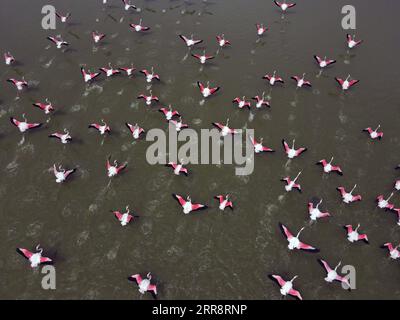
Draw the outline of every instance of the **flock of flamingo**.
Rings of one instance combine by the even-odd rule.
[[[106,77],[112,77],[123,73],[130,78],[137,69],[133,66],[115,68],[110,64],[95,73],[82,67],[81,72],[84,82],[89,85],[97,79],[102,74]],[[289,250],[302,250],[310,252],[319,252],[314,246],[304,243],[299,239],[304,227],[294,234],[286,225],[280,223],[279,227],[287,241]],[[42,255],[43,249],[38,245],[34,251],[19,247],[17,251],[29,260],[31,268],[35,268],[42,264],[53,263],[52,259]],[[269,276],[280,285],[280,293],[284,296],[288,295],[302,299],[300,292],[293,287],[293,282],[298,276],[288,280],[277,274],[273,274]],[[132,275],[128,279],[137,283],[140,293],[149,292],[157,296],[157,285],[151,281],[152,277],[149,273],[143,277],[139,274]],[[337,270],[341,263],[340,261],[334,268],[326,260],[318,259],[327,274],[325,280],[329,282],[337,281],[346,284],[350,290],[350,284],[345,276],[339,274]],[[168,121],[175,125],[177,131],[188,127],[183,121],[180,113],[170,105],[159,109]],[[191,197],[173,194],[185,214],[207,208],[207,205],[192,202]],[[11,123],[23,134],[31,130],[42,126],[41,122],[29,122],[23,113],[21,118],[11,117]],[[344,225],[345,233],[349,242],[363,241],[368,243],[368,235],[359,231],[360,225],[356,226],[350,225]],[[311,222],[331,216],[329,212],[320,210],[322,199],[317,203],[308,202],[308,210]],[[387,197],[380,195],[376,198],[377,206],[382,209],[396,213],[400,224],[400,209],[390,202],[393,192]],[[111,178],[119,175],[127,167],[127,163],[119,164],[117,160],[113,160],[109,157],[106,161],[106,174]],[[337,187],[343,202],[348,204],[362,200],[362,196],[354,193],[356,185],[350,190],[342,186]],[[52,169],[57,183],[65,183],[70,175],[75,172],[76,168],[67,169],[55,164]],[[295,139],[290,145],[286,140],[282,140],[284,151],[289,159],[294,159],[306,151],[306,147],[295,148]],[[138,217],[126,206],[125,212],[116,211],[112,211],[121,226],[125,226]],[[335,173],[343,176],[343,171],[339,165],[333,165],[333,156],[329,161],[325,159],[318,161],[316,165],[321,165],[325,174]],[[206,99],[211,97],[221,88],[218,86],[211,87],[209,82],[203,83],[197,82],[201,95]],[[301,192],[301,186],[299,182],[301,171],[294,178],[286,177],[281,180],[285,182],[285,191],[289,192],[295,189]],[[344,91],[349,90],[360,81],[348,76],[344,78],[336,77],[339,88]],[[233,203],[229,195],[215,195],[220,210],[233,209]],[[88,127],[97,130],[101,136],[111,133],[111,127],[102,119],[100,123],[89,123]],[[291,76],[297,89],[312,86],[311,82],[303,74]],[[62,132],[53,132],[49,137],[58,139],[64,145],[74,140],[67,129]],[[33,104],[47,115],[55,111],[56,107],[47,99]],[[148,84],[160,80],[160,76],[152,68],[140,70]],[[326,57],[314,55],[317,67],[321,69],[328,68],[337,61]],[[175,175],[189,175],[188,170],[181,161],[176,163],[171,162],[166,165],[171,167]],[[280,85],[285,81],[275,71],[263,77],[270,86]],[[139,139],[146,131],[137,124],[125,123],[134,139]],[[255,154],[275,151],[263,145],[263,139],[257,140],[251,136]],[[238,133],[235,129],[229,128],[229,118],[226,123],[213,123],[220,131],[222,136]],[[159,102],[159,98],[150,91],[139,95],[137,99],[143,99],[148,106]],[[192,36],[178,35],[190,50],[203,41]],[[389,242],[382,245],[388,249],[390,258],[395,259],[400,258],[399,246]],[[58,50],[70,44],[59,35],[47,37]],[[243,96],[234,98],[233,102],[239,109],[246,108],[252,108],[252,103]],[[29,84],[24,78],[20,79],[11,78],[6,80],[15,85],[18,92],[22,92]],[[252,98],[255,102],[255,108],[270,107],[270,102],[263,94]],[[348,50],[353,50],[361,44],[363,40],[356,40],[354,36],[348,34],[346,37]],[[371,139],[383,139],[383,133],[379,131],[380,125],[375,129],[370,127],[364,129],[369,135]],[[208,60],[216,58],[204,51],[200,54],[191,54],[201,64],[207,64]],[[217,43],[220,49],[231,46],[231,42],[226,39],[224,33],[216,36]],[[137,24],[129,24],[134,32],[146,32],[151,28],[144,25],[141,18]],[[297,4],[291,3],[272,1],[279,7],[283,14]],[[94,30],[91,35],[95,44],[101,43],[106,35]],[[264,24],[256,23],[256,36],[261,37],[268,29]],[[12,65],[16,60],[10,52],[5,52],[4,57],[6,65]],[[137,10],[137,8],[127,0],[122,0],[124,10]],[[58,12],[56,13],[62,23],[66,23],[70,18],[70,13],[64,15]],[[400,180],[396,180],[393,190],[400,190]],[[101,0],[105,5],[108,0]]]

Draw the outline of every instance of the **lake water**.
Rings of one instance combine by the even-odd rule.
[[[51,1],[59,11],[73,13],[67,25],[57,22],[57,30],[43,30],[41,9],[48,1],[2,0],[0,15],[0,52],[10,50],[19,62],[12,66],[0,65],[1,84],[0,99],[0,299],[152,299],[148,294],[142,296],[127,278],[130,274],[153,272],[162,299],[281,299],[278,287],[267,275],[275,272],[287,278],[298,275],[294,285],[306,299],[400,299],[400,274],[398,261],[388,259],[388,251],[379,247],[386,242],[400,243],[396,214],[376,208],[375,196],[390,194],[399,172],[393,169],[400,161],[398,127],[400,116],[399,88],[400,46],[397,24],[400,2],[387,0],[378,2],[351,0],[357,11],[357,37],[365,42],[349,53],[346,48],[346,31],[341,28],[341,8],[349,1],[301,0],[284,18],[272,1],[255,0],[173,1],[135,1],[141,12],[125,12],[120,0],[99,1]],[[152,85],[153,94],[160,96],[160,105],[173,104],[192,129],[211,128],[214,121],[223,122],[229,117],[231,127],[253,129],[275,153],[256,156],[254,173],[245,177],[235,175],[233,165],[188,165],[190,176],[176,176],[165,166],[148,164],[145,155],[150,142],[143,140],[133,142],[124,122],[138,123],[147,130],[157,128],[167,129],[167,125],[157,106],[147,107],[135,97],[146,91],[145,77],[137,72],[130,78],[124,75],[106,79],[103,75],[91,85],[84,84],[79,68],[84,65],[93,71],[110,63],[117,67],[133,64],[138,70],[154,66],[162,81]],[[18,247],[33,249],[39,242],[44,249],[44,254],[54,259],[57,275],[57,290],[42,290],[40,283],[43,275],[14,251]],[[328,284],[317,258],[323,258],[333,266],[339,261],[356,268],[357,289],[348,293],[338,284]],[[203,67],[191,56],[178,34],[192,35],[205,41],[191,52],[215,54],[218,48],[215,36],[223,32],[233,45],[219,51],[215,59]],[[294,232],[305,226],[301,239],[321,249],[317,254],[289,251],[278,225],[281,221]],[[271,97],[271,108],[263,110],[239,110],[230,102],[237,96],[251,97],[264,91]],[[171,193],[190,194],[195,201],[208,203],[209,209],[188,215],[184,214]],[[310,224],[306,202],[320,200],[333,217]],[[55,163],[79,168],[69,181],[60,186],[48,170]],[[29,121],[46,123],[43,127],[22,136],[9,120],[12,115],[20,120],[24,112]],[[105,168],[107,155],[129,164],[127,170],[109,183]],[[358,225],[369,236],[370,244],[347,242],[343,224]],[[123,229],[109,210],[122,209],[127,205],[141,217]],[[307,152],[288,163],[281,144],[283,138],[309,148]],[[336,188],[341,184],[350,190],[355,183],[363,201],[349,205],[343,203]],[[344,176],[322,174],[322,168],[315,165],[318,160],[332,157],[343,168]],[[198,80],[222,86],[220,92],[203,103],[196,84]],[[281,178],[296,175],[301,170],[302,193],[285,191]],[[86,126],[103,118],[111,127],[113,133],[104,139]],[[333,78],[349,75],[361,82],[344,94]],[[236,209],[219,211],[214,195],[230,193]],[[29,81],[30,89],[18,94],[6,78],[23,76]],[[46,136],[67,127],[74,139],[68,146]],[[336,64],[320,73],[313,57],[314,53],[338,60]],[[276,70],[286,83],[271,89],[261,76]],[[47,98],[58,110],[49,117],[31,103]],[[313,88],[297,90],[290,76],[303,74],[312,82]],[[362,129],[379,125],[385,134],[381,141],[372,141]],[[70,44],[67,50],[57,50],[46,37],[59,34]],[[141,35],[129,29],[129,23],[137,23],[141,17],[151,30]],[[102,44],[94,45],[90,35],[94,29],[107,35]],[[258,21],[266,24],[269,29],[259,40],[255,26]],[[397,192],[390,200],[400,207],[400,198]]]

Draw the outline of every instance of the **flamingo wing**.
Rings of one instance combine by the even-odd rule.
[[[10,117],[10,119],[11,123],[17,127],[18,127],[21,122],[12,117]]]
[[[214,94],[216,92],[220,89],[219,85],[218,87],[210,88],[210,94]]]
[[[187,43],[189,39],[183,35],[179,35],[180,38],[187,44]]]
[[[342,86],[344,82],[344,80],[340,78],[336,77],[335,78],[335,79],[338,83],[341,87]]]
[[[286,283],[285,279],[284,281],[283,278],[281,276],[277,275],[270,275],[269,277],[273,280],[277,282],[281,288],[282,287],[286,284]]]
[[[65,178],[66,178],[70,175],[76,171],[76,168],[73,169],[65,171]]]
[[[351,80],[350,82],[349,80],[349,85],[350,87],[358,83],[360,80]]]
[[[142,281],[142,278],[140,274],[133,274],[135,275],[130,275],[132,276],[128,277],[128,280],[133,281],[135,281],[139,286]]]
[[[197,84],[201,91],[205,90],[204,89],[204,85],[199,81],[197,81]]]
[[[322,61],[322,60],[319,56],[315,55],[314,54],[314,58],[318,63],[319,65]]]
[[[224,128],[224,125],[220,123],[214,122],[212,124],[221,130]]]
[[[290,149],[287,143],[284,139],[282,139],[282,143],[284,147],[286,153],[287,153],[291,150]]]
[[[192,211],[200,210],[208,208],[207,207],[207,206],[202,204],[192,204]]]
[[[152,284],[151,283],[148,287],[147,291],[151,291],[154,295],[157,295],[157,290],[156,285]]]
[[[120,221],[122,218],[122,214],[118,211],[113,211],[114,216]]]
[[[280,228],[284,235],[287,239],[291,239],[293,236],[292,234],[286,226],[281,223],[279,223]]]
[[[52,259],[51,259],[47,257],[41,257],[40,259],[40,263],[43,264],[51,264],[53,262]]]
[[[301,296],[300,292],[294,289],[290,289],[288,293],[293,296],[300,300],[302,300],[302,296]]]
[[[125,123],[125,124],[128,128],[133,135],[134,130],[135,130],[134,126],[128,123]]]
[[[306,244],[302,242],[300,242],[299,245],[299,249],[307,251],[316,252],[317,252],[319,251],[320,250],[310,245]]]
[[[181,196],[177,194],[172,194],[174,198],[178,201],[181,206],[184,206],[186,204],[186,200]]]
[[[26,259],[30,259],[33,254],[32,252],[26,249],[22,248],[17,248],[17,250],[16,248],[17,252],[24,256]]]
[[[322,259],[318,259],[318,262],[323,266],[327,273],[329,273],[331,270],[332,272],[332,270],[328,263]]]
[[[298,156],[302,153],[308,150],[307,149],[307,148],[302,147],[302,148],[297,149],[296,152],[296,156]]]

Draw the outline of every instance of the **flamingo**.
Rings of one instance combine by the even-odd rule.
[[[210,88],[210,85],[208,80],[207,82],[207,86],[205,86],[199,81],[198,80],[197,84],[200,90],[200,91],[204,98],[206,98],[216,93],[220,88],[219,86],[212,88]]]
[[[131,76],[136,69],[133,65],[132,63],[130,67],[120,67],[119,69],[122,71],[126,72],[127,76]]]
[[[262,139],[261,137],[259,142],[254,138],[250,136],[250,139],[252,143],[254,148],[254,152],[256,153],[267,152],[274,152],[274,150],[270,148],[266,147],[264,147],[262,143],[263,143],[263,137]]]
[[[262,77],[264,79],[268,80],[269,84],[272,86],[273,86],[277,83],[281,83],[283,84],[284,82],[282,78],[278,76],[276,76],[276,71],[274,71],[272,75],[267,74]]]
[[[317,55],[314,55],[314,58],[317,62],[320,68],[325,68],[330,65],[336,63],[336,60],[332,59],[327,59],[327,57],[322,58]]]
[[[146,82],[151,83],[153,79],[160,81],[160,79],[159,75],[154,73],[154,69],[155,68],[151,67],[151,72],[150,72],[146,69],[141,70],[140,72],[145,75],[146,79]]]
[[[98,43],[103,40],[106,36],[105,34],[101,33],[100,33],[97,31],[92,31],[91,36],[92,34],[92,38],[96,44],[97,43]]]
[[[207,60],[210,60],[215,58],[215,56],[207,55],[206,56],[205,50],[203,50],[203,54],[202,55],[198,54],[191,54],[194,58],[198,59],[201,64],[205,64]]]
[[[68,130],[65,127],[64,129],[64,133],[58,133],[58,132],[50,134],[49,137],[52,138],[56,138],[60,140],[62,144],[66,144],[70,142],[72,139],[71,135],[70,135]]]
[[[285,190],[288,192],[292,191],[293,188],[295,188],[300,192],[302,192],[300,184],[296,184],[297,179],[298,179],[301,174],[301,170],[293,180],[290,179],[290,177],[286,177],[280,180],[286,182]]]
[[[35,268],[39,266],[41,264],[52,264],[53,260],[47,257],[43,257],[42,254],[43,250],[40,246],[40,244],[38,244],[35,249],[37,249],[35,253],[28,250],[24,248],[18,248],[16,249],[18,253],[19,253],[27,259],[29,260],[31,268]]]
[[[182,118],[183,117],[179,116],[179,120],[170,119],[172,120],[168,121],[174,125],[177,132],[181,131],[181,130],[189,127],[188,124],[183,123]]]
[[[121,71],[117,69],[114,69],[111,65],[111,63],[108,63],[108,67],[103,67],[99,69],[101,71],[105,73],[106,77],[110,77],[121,73]]]
[[[304,229],[304,227],[302,227],[295,237],[293,235],[286,226],[281,223],[279,223],[281,230],[286,238],[288,242],[288,246],[289,250],[297,249],[299,250],[303,250],[311,252],[317,252],[320,250],[310,245],[304,243],[299,240],[299,237],[301,233]]]
[[[62,23],[66,23],[68,18],[71,16],[71,13],[68,13],[64,15],[58,12],[56,12],[56,16],[59,18]]]
[[[23,133],[28,130],[41,127],[42,125],[42,123],[28,123],[26,118],[25,115],[26,114],[22,114],[23,121],[20,121],[14,118],[15,117],[10,117],[10,119],[11,123],[17,127],[21,133]]]
[[[122,0],[122,1],[124,5],[124,10],[127,11],[131,9],[137,10],[137,7],[134,5],[129,2],[131,1],[126,0]]]
[[[360,40],[356,41],[355,39],[355,35],[351,36],[352,35],[348,34],[346,36],[347,41],[347,45],[349,49],[352,49],[359,45],[364,41],[362,40]]]
[[[231,45],[230,41],[226,40],[224,34],[220,34],[222,35],[217,35],[216,38],[219,46],[222,48],[226,46],[230,46]]]
[[[54,175],[56,178],[56,182],[58,183],[62,183],[67,180],[67,179],[70,175],[76,171],[76,168],[71,169],[69,170],[63,169],[63,168],[60,164],[58,168],[57,168],[55,164],[53,166],[53,171]]]
[[[173,162],[169,162],[166,166],[173,168],[173,171],[175,175],[180,175],[181,172],[187,176],[188,176],[188,172],[187,168],[184,167],[183,163],[183,159],[181,159],[180,162],[177,163]]]
[[[55,37],[48,36],[47,39],[51,41],[56,45],[57,49],[61,49],[63,45],[68,47],[69,43],[63,40],[60,35],[58,35]]]
[[[113,177],[119,174],[123,170],[127,167],[127,163],[122,164],[124,165],[119,166],[117,160],[114,160],[113,164],[110,163],[110,157],[109,157],[106,162],[106,166],[107,172],[108,177]]]
[[[345,78],[347,79],[338,78],[340,77],[335,77],[335,79],[341,87],[343,91],[346,91],[359,82],[361,80],[354,80],[356,79],[350,80],[349,80],[351,76],[349,75]]]
[[[220,130],[222,136],[227,136],[229,134],[234,134],[238,133],[238,131],[234,129],[229,128],[229,118],[228,118],[225,125],[221,123],[215,122],[211,123]]]
[[[280,7],[283,13],[290,8],[294,7],[297,4],[295,3],[286,3],[286,0],[283,0],[283,2],[275,1],[273,2],[279,7]]]
[[[176,110],[172,110],[172,106],[170,105],[169,104],[168,108],[163,107],[158,110],[163,113],[166,118],[167,121],[171,120],[174,116],[180,116],[179,112]]]
[[[269,101],[265,99],[265,92],[263,92],[261,96],[256,95],[256,96],[251,99],[256,100],[256,106],[254,106],[258,109],[262,108],[262,106],[270,107],[270,105]]]
[[[127,123],[125,123],[132,135],[134,139],[139,139],[140,135],[146,131],[137,124],[137,123],[134,125]]]
[[[28,85],[27,80],[26,82],[23,76],[22,80],[18,80],[14,78],[10,78],[5,81],[12,83],[16,87],[18,91],[22,91],[24,87],[28,87]]]
[[[218,195],[213,198],[218,199],[219,203],[219,209],[223,211],[224,211],[224,209],[228,207],[232,210],[233,210],[233,205],[232,201],[228,200],[230,199],[230,195],[228,193],[226,196],[222,195]]]
[[[103,119],[101,119],[102,124],[94,123],[89,124],[89,126],[87,127],[97,129],[101,135],[105,135],[106,133],[110,133],[111,131],[110,127],[105,123]]]
[[[292,147],[290,148],[285,140],[283,138],[282,142],[285,152],[290,160],[298,156],[304,152],[308,150],[306,149],[308,148],[302,147],[298,149],[295,149],[294,144],[295,146],[295,139],[293,139],[292,143]]]
[[[360,225],[359,223],[355,229],[353,229],[352,225],[345,225],[344,228],[346,229],[347,233],[347,238],[351,243],[362,240],[366,242],[367,244],[369,243],[368,238],[366,234],[359,234],[358,231]]]
[[[139,99],[144,99],[146,103],[146,105],[150,106],[152,102],[152,101],[159,102],[159,98],[157,96],[153,96],[152,94],[152,90],[149,90],[149,95],[141,94],[136,98]]]
[[[187,196],[186,200],[181,196],[177,194],[173,194],[173,196],[179,203],[183,209],[183,213],[186,214],[188,214],[193,211],[202,210],[207,208],[207,205],[192,203],[191,198],[190,196]]]
[[[268,29],[267,27],[262,24],[256,23],[257,34],[258,36],[262,36]]]
[[[340,175],[343,175],[343,173],[340,167],[341,166],[336,166],[332,165],[332,162],[334,158],[332,157],[330,161],[328,163],[324,158],[315,164],[320,165],[320,163],[323,167],[323,170],[325,173],[336,172]]]
[[[387,199],[386,198],[385,200],[383,195],[379,195],[376,199],[377,202],[377,206],[382,209],[386,209],[393,210],[395,206],[394,205],[394,204],[389,203],[390,198],[395,194],[392,192]]]
[[[302,297],[299,291],[293,289],[293,281],[298,277],[297,275],[293,277],[290,281],[285,281],[281,276],[277,275],[270,275],[269,277],[273,280],[277,282],[281,288],[280,291],[283,297],[290,295],[302,301]]]
[[[89,69],[87,73],[83,67],[81,67],[81,71],[83,78],[85,82],[86,83],[87,83],[94,80],[94,79],[100,75],[100,72],[92,73],[91,73]]]
[[[117,219],[121,224],[121,226],[125,226],[129,223],[136,218],[140,217],[139,216],[130,214],[130,211],[129,206],[126,206],[125,211],[125,213],[121,213],[120,211],[111,211]]]
[[[202,40],[194,40],[193,35],[193,33],[190,38],[187,38],[187,37],[183,35],[179,35],[179,36],[185,43],[188,48],[190,48],[197,44],[201,43],[204,41]]]
[[[327,273],[327,275],[324,279],[326,282],[331,283],[334,281],[337,281],[341,283],[345,283],[350,289],[350,284],[347,278],[339,275],[337,272],[338,267],[341,265],[341,261],[336,265],[334,269],[332,269],[326,261],[322,259],[318,259],[319,262],[323,267]]]
[[[305,80],[305,74],[304,72],[301,78],[298,76],[292,76],[291,79],[295,80],[297,83],[297,88],[302,88],[300,87],[306,86],[310,87],[312,86],[310,81]]]
[[[378,125],[376,129],[374,131],[370,126],[362,130],[368,133],[371,139],[377,139],[381,140],[383,137],[383,132],[378,132],[378,131],[381,126],[382,125]]]
[[[15,58],[14,57],[10,52],[6,52],[5,54],[4,52],[4,57],[5,63],[6,65],[10,65],[15,62]]]
[[[130,27],[134,29],[134,31],[139,32],[147,31],[150,30],[150,27],[146,26],[143,26],[142,23],[142,19],[140,19],[139,24],[136,24],[132,23],[131,22]]]
[[[45,100],[45,103],[39,102],[33,103],[33,107],[34,106],[42,110],[45,114],[49,114],[53,111],[55,110],[50,101],[49,101],[47,97]]]
[[[362,200],[362,196],[360,195],[353,196],[352,194],[355,189],[357,186],[357,184],[355,184],[353,188],[352,188],[350,192],[346,192],[345,188],[340,186],[341,187],[337,187],[337,189],[341,194],[343,202],[348,204],[353,202],[360,201]]]
[[[151,292],[154,298],[157,296],[157,288],[155,284],[151,284],[151,281],[152,277],[150,272],[145,276],[147,277],[143,279],[140,274],[136,274],[132,275],[128,278],[128,280],[136,282],[139,288],[139,291],[142,295],[146,292]]]
[[[328,217],[331,216],[329,212],[321,212],[319,208],[322,202],[322,198],[314,208],[314,204],[311,202],[308,203],[308,209],[310,217],[310,220],[315,221],[320,218]]]
[[[382,245],[382,248],[387,248],[389,250],[389,254],[390,258],[395,260],[400,258],[400,252],[398,248],[400,247],[400,245],[398,245],[395,247],[394,248],[393,244],[389,242]]]

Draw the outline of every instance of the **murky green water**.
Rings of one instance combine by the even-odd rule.
[[[10,299],[146,299],[126,277],[132,273],[152,271],[159,285],[159,296],[163,299],[280,299],[279,289],[266,275],[273,272],[288,277],[299,275],[295,283],[305,299],[345,299],[400,298],[398,261],[389,260],[386,251],[378,247],[385,242],[399,243],[400,237],[395,214],[377,209],[373,199],[379,194],[389,194],[398,175],[393,168],[399,163],[398,123],[400,114],[398,79],[399,32],[397,26],[398,1],[351,1],[357,11],[357,36],[365,42],[348,55],[345,45],[345,31],[340,27],[341,9],[348,1],[301,1],[284,19],[271,1],[250,0],[246,1],[135,1],[142,13],[126,13],[117,0],[104,7],[100,1],[52,1],[60,11],[73,13],[68,26],[58,24],[55,32],[41,29],[41,8],[48,1],[2,0],[0,7],[0,49],[11,51],[19,62],[10,68],[1,63],[0,120],[0,297]],[[210,128],[213,121],[224,121],[229,117],[232,128],[253,128],[276,153],[257,156],[254,173],[246,177],[235,176],[233,166],[188,165],[192,175],[178,177],[162,165],[152,166],[146,162],[145,153],[150,143],[143,140],[133,143],[124,122],[138,123],[146,129],[168,127],[155,106],[149,108],[135,98],[147,88],[143,76],[100,79],[90,86],[83,83],[79,69],[82,64],[94,70],[109,63],[115,66],[135,65],[138,69],[153,67],[163,81],[152,86],[153,93],[159,96],[162,105],[171,103],[193,129]],[[39,242],[47,255],[54,258],[57,274],[57,290],[41,290],[41,273],[31,270],[25,260],[14,251],[16,247],[34,248]],[[324,281],[325,273],[317,261],[320,256],[334,265],[339,261],[357,268],[357,289],[350,293]],[[208,53],[217,51],[216,34],[224,33],[233,46],[222,50],[212,62],[202,68],[190,55],[179,37],[181,33],[201,38]],[[321,253],[290,252],[278,226],[278,221],[287,224],[294,232],[306,225],[301,239],[320,248]],[[237,110],[230,101],[237,96],[251,97],[264,91],[271,96],[271,110]],[[194,200],[207,203],[211,208],[198,214],[184,215],[170,193],[191,194]],[[23,112],[30,121],[46,122],[44,127],[25,135],[25,142],[19,146],[21,135],[9,122],[10,115],[20,118]],[[309,225],[307,201],[323,197],[323,206],[334,215],[329,219]],[[281,138],[292,139],[309,148],[303,156],[288,163],[281,146]],[[109,154],[121,161],[128,161],[128,170],[109,184],[104,162]],[[79,169],[65,185],[57,185],[48,169],[54,162]],[[347,242],[342,224],[358,224],[370,237],[370,245]],[[110,209],[123,209],[127,204],[142,217],[123,229],[110,213]],[[350,189],[356,182],[364,201],[350,205],[343,204],[335,188],[341,184]],[[344,171],[344,176],[326,175],[313,163],[333,155]],[[201,97],[195,84],[197,80],[221,84],[220,93],[200,105]],[[281,177],[295,176],[301,169],[303,193],[285,193]],[[349,73],[361,82],[352,90],[342,94],[333,78]],[[87,128],[88,124],[102,118],[111,126],[113,134],[105,139]],[[232,211],[219,212],[214,196],[221,193],[231,193],[236,209]],[[46,136],[67,127],[75,141],[66,147]],[[31,83],[31,89],[18,95],[6,78],[24,76]],[[58,107],[50,119],[31,103],[47,97]],[[271,90],[261,78],[264,74],[276,70],[287,82]],[[312,54],[326,55],[338,61],[320,75]],[[313,84],[313,89],[296,90],[289,76],[304,73]],[[361,129],[381,124],[385,135],[382,141],[371,141]],[[71,44],[66,52],[58,51],[45,37],[60,34]],[[132,32],[128,25],[141,19],[153,29],[145,35]],[[94,47],[90,34],[93,29],[108,34],[103,44]],[[255,22],[265,22],[269,28],[265,36],[257,41]],[[391,199],[400,207],[399,194]]]

